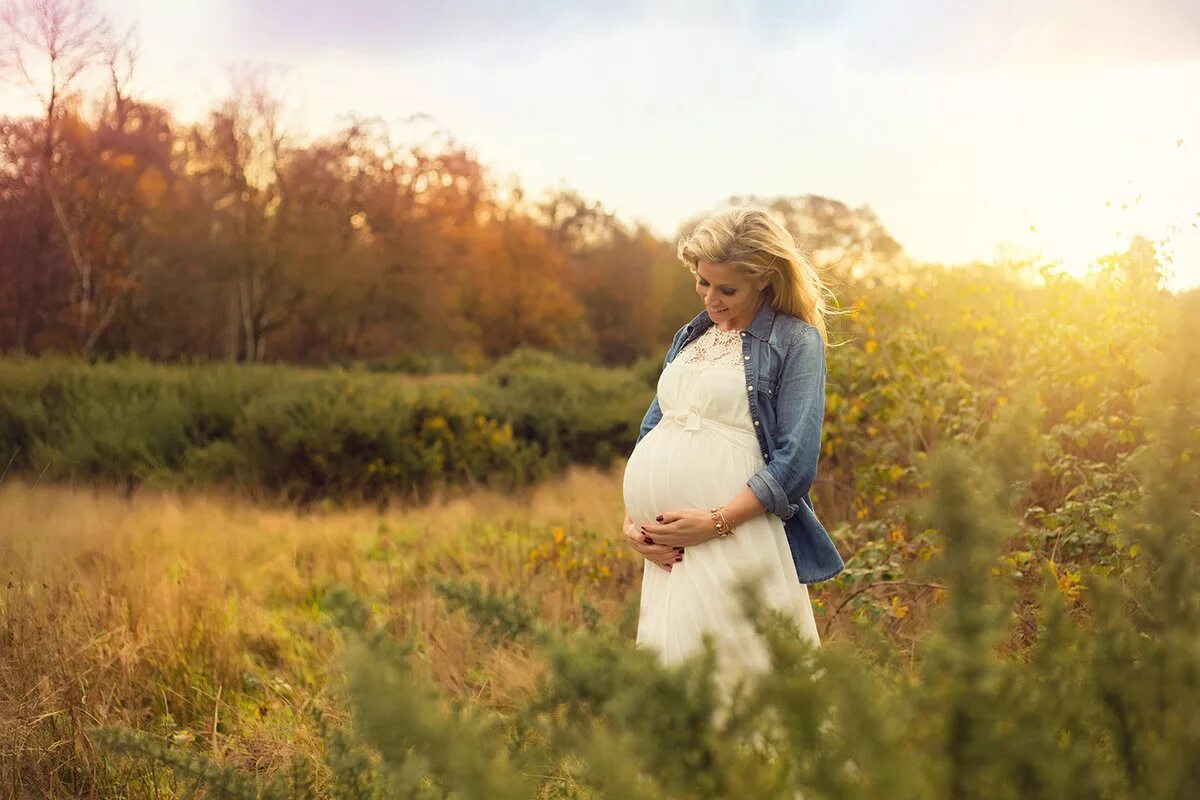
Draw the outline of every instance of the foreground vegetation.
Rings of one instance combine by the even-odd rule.
[[[513,709],[487,709],[469,697],[445,698],[430,680],[413,636],[397,643],[387,630],[387,618],[347,591],[330,596],[330,619],[350,637],[345,662],[352,728],[331,728],[315,710],[326,744],[321,765],[299,757],[267,783],[128,731],[108,727],[93,734],[107,749],[171,767],[182,777],[234,797],[724,798],[734,796],[773,798],[1116,798],[1189,796],[1199,781],[1200,732],[1191,713],[1199,699],[1200,565],[1194,554],[1200,538],[1195,501],[1197,466],[1175,447],[1159,448],[1146,468],[1147,502],[1121,526],[1147,553],[1124,582],[1089,574],[1090,605],[1085,619],[1074,619],[1051,571],[1044,572],[1038,633],[1025,652],[998,656],[996,646],[1014,635],[1006,594],[990,572],[1006,527],[994,502],[1007,494],[955,446],[940,451],[930,478],[935,486],[928,522],[944,535],[945,550],[930,568],[950,593],[915,666],[897,662],[885,647],[868,656],[834,643],[815,650],[788,622],[756,605],[753,584],[745,584],[742,602],[770,646],[773,671],[737,696],[728,714],[716,714],[710,649],[678,668],[665,669],[612,628],[585,599],[583,629],[544,618],[540,604],[520,592],[482,592],[474,580],[434,581],[453,606],[464,606],[496,645],[540,657],[549,669]],[[1175,424],[1200,424],[1194,411],[1169,415]]]

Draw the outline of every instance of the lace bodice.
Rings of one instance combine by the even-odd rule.
[[[675,360],[683,364],[708,364],[732,366],[742,366],[743,359],[741,330],[722,331],[715,325],[711,325],[698,337],[682,349],[677,355]]]

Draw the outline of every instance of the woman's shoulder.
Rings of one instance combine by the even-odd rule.
[[[687,323],[679,328],[675,333],[664,357],[664,366],[671,361],[681,348],[684,340],[687,334],[691,323]]]
[[[780,311],[775,313],[773,332],[777,337],[778,342],[781,346],[790,347],[804,340],[810,340],[814,337],[820,339],[820,332],[817,327],[797,316]]]

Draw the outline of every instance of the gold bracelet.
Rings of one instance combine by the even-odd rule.
[[[718,510],[721,516],[722,521],[727,529],[727,535],[732,535],[736,530],[735,526],[731,525],[726,521],[724,513],[725,509],[725,506],[720,506]]]
[[[717,536],[723,536],[723,525],[718,515],[717,509],[715,507],[710,509],[710,513],[714,522],[716,529]]]
[[[734,534],[735,528],[729,525],[724,515],[724,506],[711,508],[710,511],[716,528],[717,536],[722,538]]]

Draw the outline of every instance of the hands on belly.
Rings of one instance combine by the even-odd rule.
[[[636,525],[626,510],[623,532],[627,542],[632,548],[645,558],[669,572],[675,563],[682,561],[684,552],[683,546],[677,546],[655,542],[645,531],[644,527]]]
[[[689,546],[703,543],[718,536],[710,510],[695,508],[686,508],[664,512],[657,517],[655,522],[647,522],[640,526],[640,530],[656,545],[663,545],[682,549]]]

